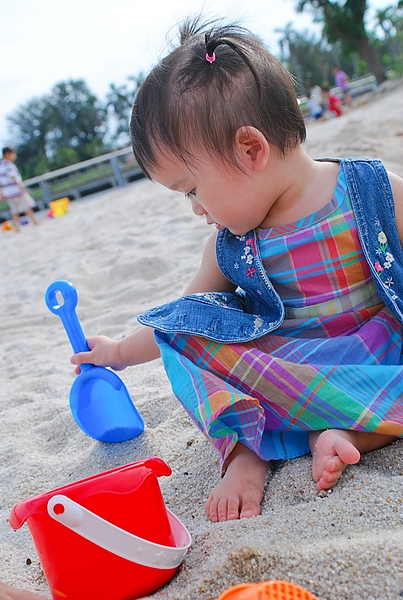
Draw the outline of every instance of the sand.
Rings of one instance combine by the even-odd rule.
[[[399,442],[364,456],[359,465],[348,468],[338,485],[326,498],[318,497],[311,479],[311,460],[309,456],[277,465],[268,478],[260,517],[212,525],[205,516],[204,503],[219,477],[218,456],[188,418],[173,395],[160,360],[124,370],[121,374],[146,425],[142,436],[120,444],[102,444],[86,436],[75,423],[68,406],[69,391],[75,377],[69,358],[72,352],[60,320],[47,309],[43,296],[48,285],[59,278],[71,280],[79,292],[78,312],[86,336],[102,333],[118,339],[137,328],[136,315],[146,308],[175,298],[198,267],[198,252],[210,232],[203,219],[195,217],[182,197],[144,179],[127,187],[71,203],[68,215],[52,220],[40,215],[41,225],[23,227],[21,233],[5,232],[0,233],[1,264],[0,383],[1,539],[0,580],[51,597],[27,525],[15,533],[6,521],[14,503],[66,483],[139,459],[158,455],[172,467],[172,477],[159,479],[166,505],[182,520],[192,534],[193,545],[174,579],[151,597],[162,600],[216,599],[223,590],[237,583],[270,579],[287,579],[308,588],[320,599],[391,600],[403,595],[403,444]],[[388,84],[365,98],[343,117],[309,125],[306,149],[311,156],[369,156],[382,158],[388,168],[403,176],[403,83]]]

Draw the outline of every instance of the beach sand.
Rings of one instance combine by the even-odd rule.
[[[86,336],[105,334],[118,339],[137,328],[136,316],[146,308],[175,298],[198,267],[200,250],[210,231],[203,220],[194,216],[183,197],[144,179],[127,187],[71,203],[69,213],[60,219],[46,219],[43,213],[39,227],[24,226],[20,234],[1,232],[0,406],[1,516],[0,580],[51,597],[27,526],[14,533],[7,521],[13,504],[61,485],[139,459],[158,455],[172,467],[172,477],[159,479],[166,504],[190,530],[194,543],[174,579],[151,597],[163,600],[215,600],[226,588],[239,583],[273,579],[290,580],[312,591],[319,599],[390,600],[403,596],[403,443],[399,441],[388,447],[363,456],[360,464],[348,468],[339,483],[327,497],[318,497],[311,475],[311,456],[276,465],[268,479],[260,517],[212,525],[205,516],[204,503],[219,478],[219,457],[194,426],[173,395],[160,360],[120,372],[146,425],[143,435],[121,444],[102,444],[86,436],[75,423],[68,406],[69,390],[76,376],[69,360],[72,351],[60,320],[47,309],[43,298],[48,285],[58,279],[69,279],[79,291],[78,313]],[[343,117],[309,125],[306,149],[311,156],[366,156],[382,158],[388,168],[403,176],[403,82],[387,85],[368,97]]]

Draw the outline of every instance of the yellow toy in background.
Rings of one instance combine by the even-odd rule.
[[[67,196],[59,199],[49,202],[50,209],[46,216],[50,217],[61,217],[68,213],[68,211],[70,200]]]
[[[249,583],[237,585],[228,589],[221,594],[217,600],[318,600],[318,598],[308,591],[301,587],[293,583],[279,580],[274,580],[270,581],[266,581],[254,584]]]

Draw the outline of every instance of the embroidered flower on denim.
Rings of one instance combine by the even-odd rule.
[[[248,277],[254,277],[255,273],[257,272],[255,268],[253,267],[248,267],[246,275]]]
[[[252,265],[254,260],[254,256],[258,255],[257,254],[256,242],[254,238],[249,238],[245,240],[245,245],[243,249],[243,253],[241,256],[241,260],[245,261],[247,265]],[[249,273],[249,267],[248,270],[247,276],[251,276]]]
[[[243,250],[244,254],[242,255],[241,256],[241,260],[245,260],[248,265],[252,264],[253,262],[253,255],[251,251],[251,247],[249,246],[245,246]]]
[[[256,240],[254,237],[246,239],[246,243],[245,241],[246,246],[250,246],[252,250],[254,255],[257,255],[257,252]]]
[[[386,234],[382,231],[378,234],[378,241],[381,245],[381,250],[385,252],[386,250],[387,238]]]
[[[381,274],[386,270],[391,269],[394,258],[393,254],[388,250],[388,241],[385,233],[382,229],[378,234],[377,239],[379,245],[376,250],[379,260],[374,262],[374,267],[378,275],[389,289],[394,285],[393,279],[390,275],[384,280]],[[380,226],[379,221],[375,221],[377,225]]]
[[[219,294],[211,292],[207,292],[203,294],[202,294],[206,300],[211,301],[209,302],[214,302],[220,305],[227,306],[228,298],[227,296],[223,294]]]
[[[385,257],[384,268],[389,269],[391,266],[394,259],[393,255],[389,252],[386,252]]]

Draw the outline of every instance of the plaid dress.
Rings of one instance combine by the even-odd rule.
[[[266,460],[294,458],[309,452],[308,431],[338,428],[403,436],[403,383],[402,370],[403,326],[379,298],[361,247],[344,176],[341,170],[333,199],[322,209],[298,222],[257,232],[260,253],[266,270],[285,307],[286,318],[277,330],[247,343],[224,344],[188,334],[154,332],[174,392],[198,427],[219,451],[223,462],[238,440]],[[392,255],[386,258],[385,267],[394,260]]]

